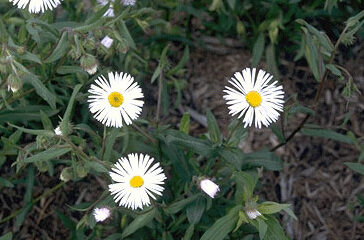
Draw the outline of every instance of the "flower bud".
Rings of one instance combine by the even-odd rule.
[[[134,6],[136,2],[136,0],[122,0],[122,4],[125,6]]]
[[[67,167],[63,169],[60,176],[60,180],[64,181],[65,182],[69,181],[69,180],[73,179],[73,171],[71,167]]]
[[[250,219],[256,219],[257,217],[263,215],[254,207],[247,207],[249,208],[245,208],[245,212]]]
[[[80,64],[82,69],[87,72],[91,75],[95,74],[97,71],[98,64],[96,58],[93,56],[89,54],[86,54],[81,57]]]
[[[101,44],[107,48],[110,48],[113,42],[113,38],[112,40],[109,36],[106,36],[102,39]]]
[[[10,90],[14,93],[18,91],[18,90],[22,88],[23,84],[22,80],[15,74],[10,74],[8,77],[7,81],[8,85],[8,91],[10,91]]]
[[[109,208],[105,207],[101,207],[103,208],[95,208],[93,212],[93,215],[97,223],[98,222],[102,222],[104,221],[111,216],[111,212]]]
[[[220,191],[219,186],[210,180],[208,179],[204,179],[200,181],[200,188],[207,194],[212,198],[214,198],[217,192]]]

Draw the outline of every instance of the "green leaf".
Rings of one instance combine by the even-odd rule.
[[[39,80],[38,76],[35,75],[24,68],[23,67],[23,71],[25,72],[24,79],[23,77],[24,81],[30,83],[34,88],[37,94],[41,97],[50,105],[52,109],[56,109],[56,98],[54,94],[49,91],[43,83]]]
[[[49,116],[52,116],[58,113],[58,110],[53,110],[48,107],[49,106],[33,105],[29,105],[25,107],[19,107],[15,108],[12,110],[4,110],[0,111],[0,124],[9,121],[13,123],[18,122],[22,122],[31,121],[33,120],[40,121],[40,116],[39,111],[42,110]]]
[[[157,212],[157,210],[158,209],[154,208],[153,209],[144,214],[137,216],[124,230],[122,234],[122,238],[124,238],[130,235],[139,229],[151,222],[154,218]]]
[[[23,223],[26,217],[26,216],[31,210],[33,206],[34,205],[30,202],[25,205],[17,216],[16,219],[15,226],[20,227]]]
[[[316,46],[313,42],[313,40],[311,34],[310,35],[304,27],[303,29],[305,33],[305,56],[310,68],[311,69],[316,80],[320,82],[321,80],[322,75],[325,69],[325,67],[322,58],[320,58],[318,50]]]
[[[253,47],[252,54],[252,67],[256,67],[260,60],[263,54],[265,46],[265,38],[263,33],[260,33]]]
[[[223,147],[218,149],[218,154],[221,156],[223,160],[232,165],[238,170],[240,170],[242,166],[244,158],[244,154],[243,153],[240,149],[236,148],[231,148]]]
[[[74,88],[74,89],[69,102],[66,110],[60,124],[60,128],[62,129],[64,135],[68,135],[70,132],[69,125],[70,127],[70,120],[72,109],[74,104],[75,98],[78,92],[81,88],[82,86],[81,84],[77,84]]]
[[[127,40],[128,44],[131,48],[136,49],[136,45],[126,25],[124,21],[123,20],[119,20],[120,24],[118,26],[121,33],[123,37]]]
[[[26,191],[24,195],[24,199],[25,203],[29,203],[32,202],[33,189],[34,185],[35,175],[35,171],[33,167],[29,167],[27,171],[26,182]]]
[[[229,133],[230,138],[228,138],[227,146],[234,147],[236,147],[248,136],[246,127],[245,129],[240,119],[235,118],[228,127]]]
[[[187,44],[186,47],[185,47],[183,55],[181,59],[175,67],[171,69],[168,73],[168,75],[172,75],[176,73],[183,68],[189,59],[189,55],[190,51],[189,52],[189,47]]]
[[[120,233],[115,233],[110,235],[106,238],[104,239],[106,240],[118,240],[122,239],[122,234]]]
[[[264,202],[260,204],[259,204],[257,208],[260,213],[265,214],[273,214],[281,211],[285,209],[290,208],[291,205],[289,204],[280,204],[275,202],[267,201],[268,202]]]
[[[183,132],[188,135],[189,131],[190,123],[190,114],[187,112],[182,116],[180,125],[179,130]]]
[[[117,128],[112,128],[108,135],[106,139],[105,146],[105,148],[104,159],[109,160],[111,159],[113,148],[116,140],[119,133],[119,129]]]
[[[188,227],[182,240],[190,240],[192,238],[194,231],[194,224],[190,224],[190,226]]]
[[[299,105],[297,105],[292,107],[291,107],[288,112],[289,114],[293,114],[298,113],[298,112],[307,114],[312,115],[316,114],[315,113],[314,110],[310,109],[310,108]]]
[[[210,239],[217,240],[222,240],[235,228],[238,218],[238,216],[237,211],[233,211],[231,212],[230,212],[226,215],[225,216],[218,219],[203,235],[200,240],[212,240]]]
[[[81,74],[86,76],[88,74],[79,66],[62,66],[57,69],[57,73],[62,75],[73,74],[77,74],[75,73]]]
[[[189,136],[182,132],[173,130],[169,130],[167,134],[166,141],[168,145],[171,144],[175,144],[175,145],[184,147],[194,152],[207,157],[210,157],[214,155],[214,150],[211,145],[210,142],[205,140],[199,139]]]
[[[342,76],[341,72],[335,65],[331,64],[327,64],[326,67],[327,69],[331,71],[331,73],[337,76]]]
[[[106,2],[108,3],[101,8],[94,14],[91,15],[93,16],[89,18],[85,21],[85,25],[86,23],[87,25],[91,23],[95,22],[103,17],[103,16],[107,11],[110,7],[110,2]]]
[[[276,78],[278,79],[280,75],[278,68],[276,59],[275,46],[272,42],[271,44],[270,43],[266,48],[266,59],[268,66],[268,71],[273,74],[274,78]]]
[[[283,163],[281,159],[279,158],[273,153],[267,150],[262,150],[257,152],[249,153],[244,155],[244,164],[249,164],[255,167],[260,167],[262,166],[269,170],[278,171],[282,170],[283,168]]]
[[[180,211],[188,204],[194,201],[200,196],[201,196],[200,194],[196,194],[196,195],[191,196],[185,199],[183,199],[179,201],[173,203],[165,208],[164,211],[169,214],[174,214]]]
[[[283,134],[281,130],[277,125],[278,124],[272,124],[271,123],[270,128],[272,131],[277,137],[280,141],[282,143],[286,142],[285,141],[284,135]]]
[[[288,240],[288,239],[285,234],[283,229],[279,222],[273,216],[267,215],[269,216],[265,216],[267,220],[264,222],[266,223],[268,227],[265,235],[264,240]],[[255,226],[257,227],[258,230],[259,228],[259,226]]]
[[[56,134],[53,131],[49,130],[38,130],[28,129],[21,127],[19,127],[10,123],[7,123],[11,126],[16,128],[25,133],[31,134],[33,135],[37,135],[49,137],[52,137]]]
[[[14,186],[14,184],[10,181],[4,178],[0,177],[0,186],[11,188],[15,187]]]
[[[235,199],[236,204],[239,204],[243,202],[247,201],[253,197],[253,192],[258,180],[258,178],[256,175],[252,175],[247,172],[239,171],[240,172],[235,172],[233,173],[233,177],[236,183],[236,188],[237,188],[236,192]]]
[[[221,135],[218,124],[214,116],[210,110],[208,109],[206,112],[207,119],[208,125],[208,130],[210,138],[213,143],[220,143],[221,141]]]
[[[108,173],[108,169],[103,165],[97,162],[93,161],[87,161],[85,164],[86,167],[90,168],[95,171],[99,173]]]
[[[151,83],[153,83],[158,77],[161,73],[161,69],[162,70],[160,65],[158,65],[153,74],[151,79]]]
[[[11,232],[9,232],[0,237],[0,240],[12,240],[13,236],[13,233]]]
[[[267,225],[267,224],[260,218],[257,219],[258,223],[258,226],[259,236],[261,240],[263,240],[267,231],[268,226]]]
[[[350,169],[359,173],[363,175],[364,175],[364,165],[360,163],[346,162],[343,163],[350,168]]]
[[[71,148],[51,148],[36,154],[28,158],[24,159],[24,162],[27,163],[32,163],[40,161],[46,161],[54,159],[59,157],[71,151]]]
[[[43,126],[43,127],[45,130],[49,130],[53,131],[54,129],[53,125],[50,119],[44,111],[40,110],[40,116]]]
[[[70,45],[69,44],[68,35],[67,31],[64,31],[61,36],[61,37],[58,42],[56,47],[51,54],[51,55],[44,60],[45,63],[51,63],[59,59],[64,55],[66,54],[68,49]]]
[[[244,211],[239,211],[238,215],[239,217],[238,221],[234,230],[232,231],[235,232],[240,228],[240,226],[244,223],[249,223],[249,221]]]
[[[201,197],[199,197],[187,207],[186,212],[188,220],[190,223],[191,224],[197,224],[200,220],[205,210],[205,198]]]
[[[309,136],[318,137],[319,137],[327,139],[331,139],[336,141],[345,142],[343,143],[353,144],[353,142],[352,138],[346,135],[341,134],[331,130],[323,129],[304,128],[301,130],[302,134]]]

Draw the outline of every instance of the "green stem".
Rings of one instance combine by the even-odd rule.
[[[106,125],[104,125],[103,138],[102,144],[101,157],[101,161],[103,161],[104,154],[105,150],[106,137],[107,133],[107,129]]]

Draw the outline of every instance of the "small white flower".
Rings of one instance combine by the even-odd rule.
[[[133,120],[137,119],[141,113],[144,102],[139,99],[143,98],[143,93],[137,82],[135,82],[133,77],[126,73],[120,72],[122,73],[108,73],[108,81],[103,75],[94,81],[97,84],[92,84],[89,90],[91,94],[88,98],[89,106],[91,113],[93,113],[96,119],[107,126],[116,127],[122,127],[124,122],[127,125],[131,124]]]
[[[219,190],[220,192],[219,186],[210,180],[209,179],[205,179],[200,181],[200,188],[207,194],[212,198],[214,198],[214,197]]]
[[[155,195],[161,195],[165,187],[159,186],[163,184],[166,177],[158,163],[152,164],[154,159],[147,155],[129,154],[127,158],[122,158],[115,164],[110,173],[111,178],[117,183],[109,184],[109,190],[114,196],[114,200],[117,204],[119,201],[119,206],[123,206],[134,210],[138,208],[143,209],[144,206],[150,206],[150,197],[156,199]]]
[[[102,39],[101,44],[107,48],[110,48],[113,42],[113,39],[108,36],[106,36]]]
[[[98,3],[103,6],[107,5],[110,1],[111,3],[109,9],[107,10],[103,16],[110,17],[114,17],[114,10],[113,8],[114,0],[97,0]]]
[[[62,130],[61,132],[60,126],[58,126],[54,129],[54,133],[59,136],[63,135],[62,134]]]
[[[31,13],[35,13],[44,12],[49,9],[50,10],[57,7],[60,3],[63,0],[8,0],[14,4],[12,5],[17,5],[18,8],[25,9],[28,5],[29,3],[28,11]]]
[[[123,5],[126,6],[134,6],[136,2],[136,0],[122,0]]]
[[[243,121],[245,123],[244,127],[251,126],[254,120],[255,127],[261,128],[262,124],[267,127],[272,123],[277,121],[280,114],[283,110],[284,94],[282,86],[276,86],[277,81],[270,83],[273,76],[260,69],[256,77],[256,69],[245,68],[242,73],[236,72],[229,82],[234,86],[234,88],[226,86],[224,91],[227,95],[223,96],[229,106],[230,111],[229,113],[233,116],[239,114],[238,119],[244,116]]]
[[[248,208],[250,209],[246,209],[246,213],[249,218],[252,219],[256,219],[257,217],[263,215],[255,208]]]
[[[110,217],[111,213],[110,209],[106,207],[101,207],[103,208],[95,208],[93,212],[93,215],[96,221],[97,222],[101,222],[105,220]]]

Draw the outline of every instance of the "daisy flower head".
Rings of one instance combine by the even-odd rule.
[[[155,195],[161,196],[164,189],[161,185],[163,185],[166,178],[162,168],[156,163],[152,165],[154,159],[148,155],[139,154],[129,154],[127,158],[122,158],[115,164],[110,173],[111,178],[117,183],[109,184],[109,190],[114,197],[114,201],[120,205],[134,210],[138,208],[143,209],[144,206],[150,206],[150,198],[156,199]]]
[[[238,118],[244,117],[243,118],[244,127],[251,126],[254,120],[255,127],[261,128],[262,124],[267,127],[272,123],[276,122],[281,112],[283,111],[284,97],[283,87],[281,85],[277,85],[277,81],[271,82],[273,76],[261,69],[256,76],[256,69],[245,68],[242,72],[236,72],[229,82],[234,87],[226,86],[224,92],[227,94],[222,97],[227,101],[227,103],[231,116],[238,115]]]
[[[42,12],[42,13],[49,9],[50,10],[57,7],[61,2],[63,0],[9,0],[13,5],[17,5],[18,8],[25,9],[28,5],[28,11],[31,13],[37,13]]]
[[[142,91],[137,82],[135,82],[133,77],[127,73],[114,73],[110,72],[107,79],[102,75],[95,80],[95,84],[92,84],[89,90],[90,96],[88,97],[89,107],[91,112],[97,120],[109,127],[122,127],[124,123],[127,125],[131,124],[133,120],[137,119],[141,112],[144,101],[142,101],[143,95]]]

